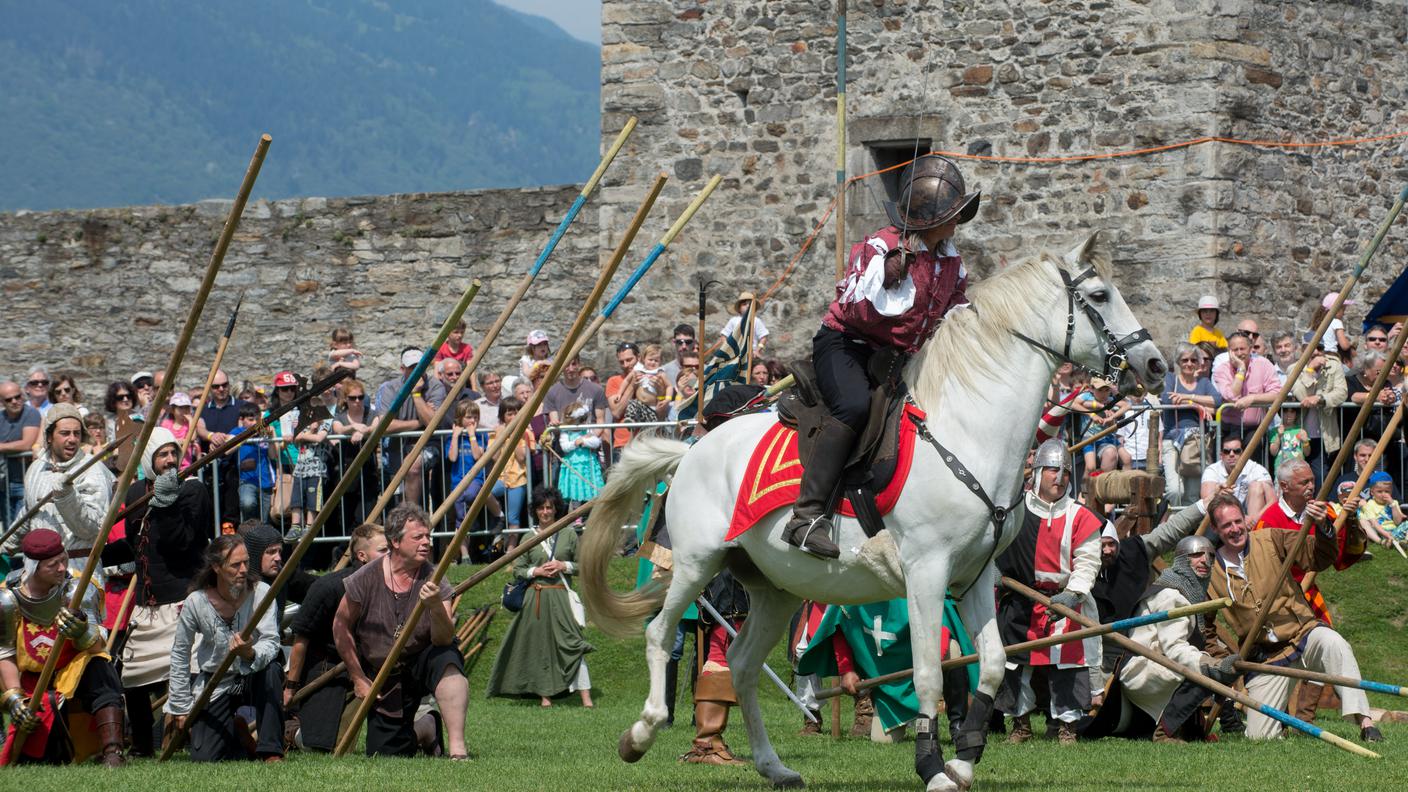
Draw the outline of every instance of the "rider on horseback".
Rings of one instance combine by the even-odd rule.
[[[823,424],[804,472],[792,517],[782,533],[786,542],[820,558],[838,558],[839,554],[828,515],[841,477],[859,434],[868,418],[870,390],[877,384],[868,369],[871,357],[882,349],[893,349],[907,356],[916,352],[952,308],[966,304],[967,272],[951,240],[957,225],[970,221],[978,211],[980,192],[965,193],[964,181],[955,163],[941,156],[927,153],[913,161],[901,172],[899,201],[884,203],[892,225],[876,231],[852,247],[846,272],[813,340],[813,363],[818,387],[830,414]]]

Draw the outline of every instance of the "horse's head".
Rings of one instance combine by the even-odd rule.
[[[1064,327],[1066,357],[1076,363],[1117,382],[1121,393],[1133,392],[1139,386],[1152,393],[1162,392],[1167,365],[1150,336],[1134,316],[1112,280],[1112,256],[1106,235],[1098,231],[1061,258],[1061,276],[1065,285],[1068,311]]]

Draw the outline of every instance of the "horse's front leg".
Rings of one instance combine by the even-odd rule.
[[[995,696],[1004,676],[1005,655],[995,613],[995,593],[996,567],[990,563],[980,574],[978,580],[958,606],[965,626],[973,639],[979,660],[979,684],[971,699],[969,710],[955,740],[956,758],[945,765],[946,775],[964,789],[971,786],[974,776],[974,766],[981,758],[985,744]]]
[[[914,672],[913,679],[917,695],[919,715],[916,720],[915,769],[929,792],[949,792],[960,788],[944,774],[944,762],[939,742],[937,714],[939,701],[943,694],[941,661],[943,604],[949,575],[949,559],[942,555],[935,555],[904,564],[905,568]]]

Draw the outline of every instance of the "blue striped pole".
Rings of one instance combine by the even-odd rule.
[[[656,245],[651,249],[642,263],[631,273],[626,282],[614,295],[600,314],[603,319],[609,319],[625,298],[694,215],[703,203],[720,184],[722,177],[716,173]]]
[[[631,116],[590,178],[586,183],[551,236],[546,246],[536,260],[530,271],[530,278],[536,278],[559,242],[586,202],[587,198],[599,183],[605,171],[614,159],[638,123],[636,117]]]
[[[1184,666],[1170,659],[1162,653],[1140,644],[1118,633],[1110,633],[1111,640],[1127,651],[1145,658],[1209,691],[1241,704],[1250,711],[1255,711],[1351,753],[1368,758],[1382,758],[1377,753],[1291,716],[1252,698],[1247,694],[1215,680],[1195,669]],[[1018,581],[1004,575],[1001,580],[1002,585],[1086,627],[1096,626],[1092,619],[1064,606],[1052,604],[1048,597]]]
[[[1297,668],[1243,661],[1239,661],[1235,664],[1237,670],[1246,674],[1255,674],[1262,673],[1289,677],[1306,680],[1316,683],[1344,687],[1357,688],[1366,691],[1390,695],[1408,697],[1408,687],[1330,674]]]

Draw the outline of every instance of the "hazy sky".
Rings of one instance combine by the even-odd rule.
[[[600,26],[601,4],[600,0],[494,0],[502,5],[523,12],[546,17],[573,36],[598,45],[600,44]]]

